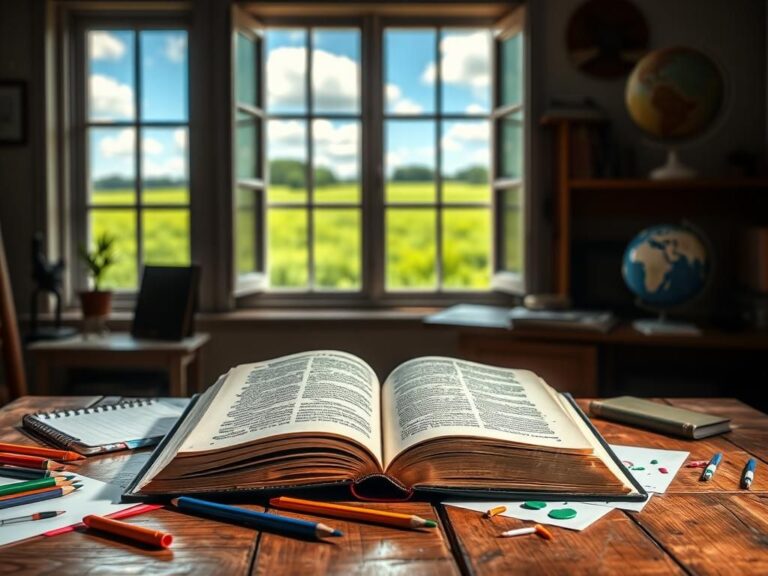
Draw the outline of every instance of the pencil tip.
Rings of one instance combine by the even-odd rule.
[[[332,531],[330,535],[331,536],[336,537],[340,537],[343,536],[343,532],[337,529]]]
[[[56,511],[56,516],[58,516],[62,515],[66,513],[66,511]]]
[[[437,527],[437,522],[436,522],[432,520],[425,520],[424,523],[424,527],[428,527],[430,528]]]
[[[170,500],[170,501],[173,506],[178,506],[178,502],[179,498],[174,498]]]

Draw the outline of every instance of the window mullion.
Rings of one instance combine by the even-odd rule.
[[[442,33],[442,27],[437,27],[435,37],[435,131],[435,180],[437,205],[435,212],[436,222],[435,269],[437,285],[437,291],[443,291],[443,196],[442,173],[442,151],[441,147],[442,123],[441,119],[442,105],[442,65],[440,51],[440,45]]]
[[[141,45],[139,29],[134,29],[134,80],[136,88],[135,92],[134,123],[135,140],[134,173],[136,232],[136,240],[137,286],[140,281],[140,276],[144,260],[143,223],[142,212],[143,207],[142,188],[142,136],[141,123],[142,111],[141,106],[143,90],[141,74]]]
[[[307,196],[307,206],[306,213],[308,280],[308,287],[310,291],[315,291],[315,257],[314,234],[314,141],[313,129],[314,121],[314,101],[312,93],[312,63],[314,50],[313,35],[313,28],[306,28],[306,68],[307,74],[305,75],[306,87],[307,108],[308,112],[306,129],[307,145],[306,178]]]

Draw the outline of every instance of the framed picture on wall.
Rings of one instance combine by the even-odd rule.
[[[9,80],[0,80],[0,145],[21,145],[26,143],[27,134],[26,119],[26,85],[25,81]]]

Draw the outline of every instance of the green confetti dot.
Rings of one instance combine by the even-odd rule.
[[[645,468],[640,466],[634,466],[636,467],[632,467],[631,470],[636,471],[640,471],[645,470]]]
[[[571,508],[563,508],[561,509],[556,509],[549,512],[548,515],[551,518],[561,520],[568,520],[573,518],[577,516],[577,511]]]
[[[658,460],[654,459],[649,463],[656,465],[654,464],[658,464]]]
[[[521,506],[521,507],[532,510],[537,510],[545,508],[548,504],[546,502],[538,501],[525,501]]]

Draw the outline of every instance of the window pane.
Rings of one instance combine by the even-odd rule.
[[[187,146],[188,128],[148,128],[142,130],[142,199],[145,204],[189,204]]]
[[[502,252],[501,257],[502,269],[509,271],[522,273],[523,269],[524,239],[524,213],[522,203],[522,188],[518,187],[501,191],[501,202],[504,231],[501,247]]]
[[[132,30],[92,30],[87,33],[88,117],[93,121],[133,120],[135,114],[135,84],[134,71],[135,37]]]
[[[154,30],[140,32],[141,46],[141,72],[142,84],[141,114],[144,121],[174,121],[185,122],[188,116],[188,65],[187,32],[183,30]]]
[[[499,175],[504,178],[521,178],[523,165],[523,115],[519,112],[503,118],[500,122],[500,142]]]
[[[235,161],[236,165],[236,175],[238,179],[245,180],[250,180],[261,179],[261,174],[259,168],[260,134],[259,133],[261,122],[259,118],[243,112],[237,112]]]
[[[307,201],[307,185],[306,181],[307,159],[307,127],[306,122],[297,120],[283,121],[272,120],[267,123],[267,157],[269,165],[269,175],[268,202],[297,203],[303,203]]]
[[[89,202],[96,205],[115,204],[132,204],[136,203],[135,188],[135,130],[131,128],[92,128],[88,130],[89,149],[88,176]]]
[[[314,212],[314,248],[315,282],[317,288],[339,290],[359,290],[361,286],[361,218],[359,209],[319,209]]]
[[[387,202],[434,202],[436,198],[435,177],[435,123],[431,121],[398,121],[386,121],[385,129],[386,171],[386,185],[385,196]]]
[[[136,237],[136,214],[134,210],[117,210],[99,209],[90,211],[89,226],[89,249],[93,248],[94,239],[106,232],[116,237],[114,248],[116,260],[114,265],[105,274],[102,289],[133,289],[137,288]]]
[[[490,30],[486,29],[443,30],[440,43],[442,104],[442,112],[449,113],[486,114],[490,111],[491,68],[491,54],[492,40]]]
[[[315,113],[360,113],[360,34],[358,30],[314,29],[313,34],[312,71],[312,87],[313,109]]]
[[[409,114],[434,113],[435,107],[436,64],[435,60],[436,44],[436,29],[387,29],[384,34],[385,76],[385,92],[386,112],[392,114]]]
[[[306,31],[302,29],[269,29],[266,34],[267,103],[267,108],[270,113],[305,113],[307,106],[306,82],[307,64],[307,56],[306,52],[307,36]]]
[[[319,203],[348,202],[360,203],[360,122],[333,121],[318,119],[313,122],[314,156],[314,171],[315,201]]]
[[[154,210],[145,210],[142,215],[144,263],[159,265],[188,265],[190,260],[189,229],[189,211],[185,209],[179,209],[163,210],[158,209]]]
[[[491,270],[491,210],[486,208],[474,209],[444,209],[443,214],[443,242],[442,247],[443,269],[443,286],[448,289],[487,290],[490,284]]]
[[[522,34],[517,34],[501,43],[501,54],[500,71],[501,77],[499,80],[501,105],[516,104],[522,102],[523,86],[523,64],[522,55],[523,51]]]
[[[239,32],[236,36],[236,93],[237,102],[247,104],[255,107],[259,106],[258,96],[259,92],[258,80],[259,76],[258,65],[259,58],[258,53],[259,45],[257,40],[249,38],[244,34]]]
[[[443,199],[446,202],[490,202],[489,167],[490,127],[488,121],[447,121],[442,123],[442,136],[441,140],[442,158]]]
[[[436,268],[436,218],[434,209],[408,209],[390,208],[386,214],[386,290],[397,290],[420,289],[432,290],[437,287]]]
[[[257,241],[256,232],[257,226],[255,197],[258,193],[250,189],[238,187],[236,199],[235,223],[236,229],[235,242],[237,273],[244,274],[255,271],[257,266]]]
[[[287,209],[271,208],[268,213],[268,235],[269,273],[271,288],[308,288],[307,209]]]

